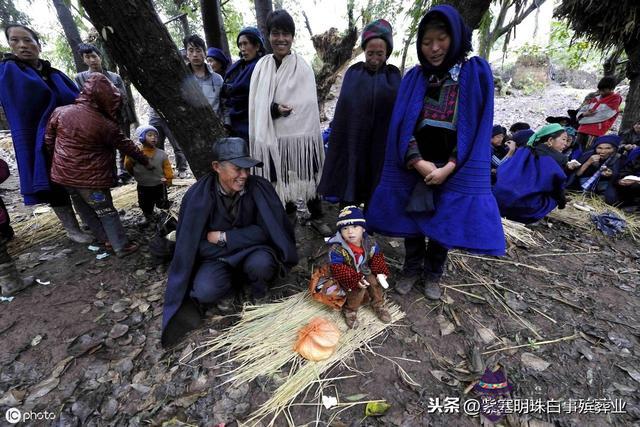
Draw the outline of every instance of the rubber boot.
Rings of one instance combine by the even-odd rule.
[[[21,278],[13,261],[8,263],[0,264],[0,287],[2,296],[10,296],[34,284],[34,279],[32,276],[25,278]]]
[[[84,244],[92,243],[93,238],[87,234],[83,233],[79,226],[78,222],[72,207],[70,206],[64,206],[62,207],[53,207],[54,212],[59,219],[63,226],[69,239],[74,242]]]

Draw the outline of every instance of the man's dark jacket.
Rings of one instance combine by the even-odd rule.
[[[195,275],[198,269],[198,255],[200,242],[204,237],[211,218],[211,211],[213,207],[212,189],[216,181],[216,174],[210,173],[202,178],[191,187],[183,197],[176,234],[176,246],[174,256],[169,270],[163,310],[162,345],[169,346],[180,340],[186,331],[195,328],[199,323],[199,314],[189,296]],[[260,177],[250,175],[245,186],[246,194],[242,197],[251,197],[256,206],[258,214],[258,223],[263,225],[270,241],[269,245],[275,254],[278,262],[285,271],[297,264],[298,260],[293,229],[282,204],[271,183]],[[238,265],[238,260],[246,257],[251,248],[239,250],[231,255],[225,256],[224,261],[233,266]]]

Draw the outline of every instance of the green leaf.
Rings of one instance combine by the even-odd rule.
[[[365,416],[381,416],[385,414],[392,406],[384,401],[382,402],[370,402],[366,405],[365,410]]]
[[[345,397],[345,400],[352,402],[354,401],[358,401],[363,399],[368,395],[363,393],[364,394],[356,394],[349,396]]]

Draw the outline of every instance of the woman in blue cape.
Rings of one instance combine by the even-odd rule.
[[[393,49],[392,27],[386,20],[378,19],[367,25],[363,30],[361,44],[365,54],[365,61],[352,65],[345,74],[331,127],[327,153],[318,192],[326,197],[337,198],[344,206],[369,202],[368,201],[381,173],[385,155],[386,137],[396,94],[400,84],[401,74],[396,66],[385,63]]]
[[[493,76],[486,61],[478,57],[466,58],[471,49],[471,32],[456,9],[445,4],[431,8],[419,23],[417,38],[417,51],[420,64],[410,70],[403,78],[396,100],[389,128],[385,161],[379,184],[373,194],[367,212],[367,222],[372,230],[385,235],[404,237],[406,253],[403,276],[396,284],[396,292],[407,293],[424,276],[426,297],[434,299],[441,297],[438,282],[443,273],[448,249],[457,248],[483,254],[504,255],[505,239],[496,202],[491,192],[490,179],[490,143],[493,121]],[[429,237],[429,244],[425,247],[425,236]]]
[[[224,106],[224,116],[225,124],[230,131],[232,136],[237,136],[249,141],[248,119],[249,87],[254,68],[258,61],[265,53],[263,38],[259,30],[254,27],[246,27],[241,30],[237,38],[237,45],[240,50],[241,58],[230,66],[226,71],[222,95]]]
[[[26,206],[42,203],[49,203],[62,223],[70,240],[80,243],[90,243],[93,239],[81,231],[74,213],[69,196],[63,187],[51,182],[49,176],[49,160],[45,151],[44,136],[48,119],[55,108],[73,103],[78,94],[77,86],[62,72],[52,67],[49,62],[40,59],[41,46],[37,34],[26,26],[14,24],[5,27],[5,34],[12,50],[12,54],[5,54],[0,63],[0,102],[3,106],[10,126],[20,180],[20,189]]]
[[[564,191],[566,183],[567,157],[561,153],[567,146],[567,132],[560,124],[554,123],[541,128],[531,136],[526,147],[518,149],[513,157],[502,164],[497,170],[497,181],[494,187],[494,193],[502,215],[511,220],[527,224],[535,222],[541,219],[558,206],[562,210],[566,203]]]

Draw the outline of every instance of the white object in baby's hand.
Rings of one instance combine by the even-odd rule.
[[[378,274],[376,277],[381,286],[385,289],[389,289],[389,285],[386,279],[386,275],[382,274]]]
[[[581,166],[581,163],[578,161],[574,159],[573,159],[567,163],[567,166],[572,167],[577,167]]]

